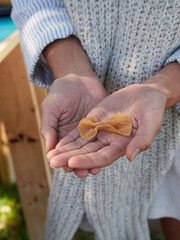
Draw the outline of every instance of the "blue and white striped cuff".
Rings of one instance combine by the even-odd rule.
[[[164,66],[165,66],[170,63],[176,61],[180,64],[180,46],[165,62]],[[180,103],[179,101],[176,105],[176,108],[179,113],[180,111]]]
[[[174,61],[178,61],[176,62],[180,63],[180,47],[166,60],[164,65],[166,65]]]
[[[76,31],[72,24],[66,8],[57,9],[51,8],[45,9],[47,8],[42,8],[31,15],[25,23],[20,30],[20,38],[21,46],[24,56],[25,62],[27,69],[30,82],[31,81],[40,87],[50,88],[51,85],[54,80],[54,76],[45,59],[42,54],[43,49],[49,44],[55,40],[65,38],[71,35],[76,35]],[[15,18],[15,23],[18,25],[19,18]]]

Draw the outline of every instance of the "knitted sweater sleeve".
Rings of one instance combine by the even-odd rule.
[[[166,60],[164,65],[166,65],[172,62],[177,61],[180,65],[180,47]],[[176,107],[179,113],[180,111],[180,103],[179,101],[176,105]]]
[[[19,30],[20,34],[20,39],[21,47],[24,57],[30,81],[41,87],[49,88],[54,80],[53,74],[42,54],[43,49],[50,43],[56,39],[60,39],[65,38],[71,35],[76,35],[76,31],[72,24],[72,23],[63,0],[38,0],[34,1],[30,0],[12,0],[13,9],[11,15],[12,19],[16,25]]]

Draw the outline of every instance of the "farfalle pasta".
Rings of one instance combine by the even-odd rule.
[[[106,121],[104,121],[100,122],[97,118],[96,116],[87,117],[82,119],[79,124],[79,132],[81,137],[86,140],[90,140],[97,135],[98,131],[101,130],[102,130],[123,135],[124,136],[130,136],[132,131],[132,123],[131,118],[127,115],[119,112]]]

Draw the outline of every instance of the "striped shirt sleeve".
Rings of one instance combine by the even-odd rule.
[[[180,65],[180,46],[165,62],[164,66],[172,62],[177,61]],[[179,113],[180,111],[180,103],[179,101],[176,105],[176,108]]]
[[[16,25],[20,32],[20,39],[21,47],[24,57],[30,81],[41,87],[49,88],[54,80],[54,76],[45,59],[42,54],[43,49],[50,43],[57,39],[65,38],[71,35],[76,35],[76,31],[72,24],[71,20],[68,14],[66,6],[62,0],[38,0],[34,1],[28,0],[12,0],[13,9],[11,15],[12,19]]]
[[[174,61],[177,61],[180,65],[180,47],[166,60],[165,65],[168,65],[166,64],[170,63]]]

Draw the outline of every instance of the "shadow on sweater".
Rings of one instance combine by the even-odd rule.
[[[163,236],[160,224],[158,220],[150,220],[149,223],[150,228],[151,240],[165,240],[165,238]],[[94,240],[94,234],[92,233],[86,232],[82,230],[78,229],[73,238],[73,240]]]

